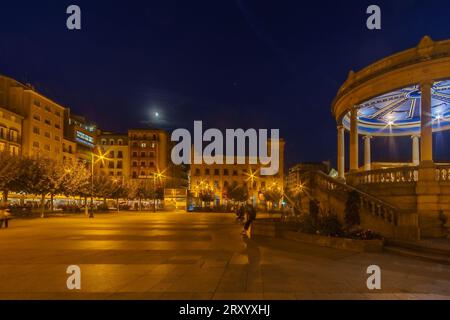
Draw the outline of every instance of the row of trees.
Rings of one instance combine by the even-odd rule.
[[[251,196],[247,186],[235,184],[228,185],[226,189],[226,197],[234,202],[239,203],[246,202]],[[283,196],[282,192],[276,188],[271,188],[261,192],[263,195],[266,203],[272,203],[272,205],[280,202]],[[214,201],[215,197],[215,193],[212,189],[206,188],[208,189],[202,189],[199,193],[199,198],[202,202],[206,202],[206,203]]]
[[[86,164],[79,162],[73,162],[69,161],[61,163],[45,158],[31,158],[14,156],[7,153],[0,153],[0,190],[2,194],[3,205],[6,205],[8,201],[8,193],[13,192],[36,195],[41,198],[40,205],[42,217],[44,214],[46,197],[50,196],[50,203],[53,212],[53,197],[56,195],[64,195],[68,197],[79,197],[85,199],[85,204],[87,204],[87,199],[92,195],[98,198],[103,198],[106,205],[106,199],[116,199],[119,206],[119,199],[135,199],[139,200],[139,206],[141,209],[141,201],[147,199],[162,199],[163,195],[162,189],[154,186],[153,181],[143,182],[133,182],[122,179],[118,179],[104,175],[94,175],[93,179],[90,171]]]

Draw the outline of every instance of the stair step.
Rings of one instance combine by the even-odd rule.
[[[388,239],[386,243],[387,246],[396,247],[424,253],[426,254],[430,253],[431,254],[442,255],[450,257],[450,240],[448,246],[436,245],[424,242],[415,242],[396,240],[392,240]]]
[[[404,256],[417,258],[421,260],[428,261],[432,261],[434,262],[443,264],[450,265],[450,255],[446,254],[426,253],[421,251],[417,251],[415,250],[402,247],[392,246],[389,245],[384,247],[385,251],[397,254]]]

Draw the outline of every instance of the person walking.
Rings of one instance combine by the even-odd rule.
[[[243,205],[239,205],[239,207],[238,207],[236,212],[237,220],[238,221],[242,223],[244,219],[245,213],[245,209]]]
[[[241,234],[249,236],[250,234],[250,230],[252,223],[256,218],[256,210],[252,204],[248,203],[245,208],[246,221],[245,221],[243,233]]]

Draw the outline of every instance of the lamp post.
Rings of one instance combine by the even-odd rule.
[[[89,218],[94,218],[94,211],[93,213],[94,202],[93,197],[94,199],[94,171],[95,157],[98,157],[98,160],[102,160],[102,162],[105,158],[104,155],[97,155],[92,152],[91,155],[91,201],[90,205],[91,209],[89,214]]]
[[[156,200],[157,196],[156,191],[156,180],[157,178],[160,179],[163,177],[162,173],[161,173],[158,171],[153,173],[153,201],[154,213],[156,213]]]

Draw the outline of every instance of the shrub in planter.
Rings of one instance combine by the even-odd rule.
[[[348,238],[356,240],[382,240],[383,238],[381,235],[371,230],[365,230],[359,229],[361,230],[356,230],[349,232],[345,234],[345,237]]]
[[[323,235],[335,237],[339,237],[343,235],[343,228],[336,215],[328,215],[323,217],[322,217],[319,222],[318,230],[321,235]]]
[[[317,227],[315,219],[310,215],[305,215],[300,219],[298,227],[298,231],[304,233],[315,234],[317,230]]]
[[[348,193],[348,197],[346,202],[345,213],[345,223],[347,228],[351,229],[352,227],[360,225],[360,197],[357,191],[352,191]]]

